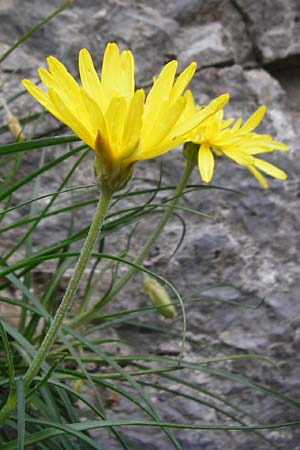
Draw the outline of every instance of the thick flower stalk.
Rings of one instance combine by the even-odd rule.
[[[224,155],[231,159],[238,164],[246,167],[256,178],[264,188],[268,188],[267,181],[260,171],[275,178],[284,179],[288,176],[280,169],[266,161],[255,156],[262,153],[268,153],[274,150],[289,150],[286,145],[273,139],[270,135],[261,134],[254,132],[255,128],[259,125],[266,111],[266,106],[261,106],[251,115],[249,119],[242,124],[242,118],[235,121],[232,119],[224,120],[224,114],[222,109],[210,117],[189,134],[188,140],[199,145],[198,158],[198,165],[201,178],[206,182],[210,182],[213,176],[215,157]],[[193,96],[189,94],[188,101],[189,105],[186,108],[186,112],[191,115],[200,108],[194,104]]]
[[[81,86],[59,61],[51,55],[47,60],[49,69],[39,68],[38,73],[48,92],[43,91],[29,80],[23,80],[23,84],[33,97],[58,119],[68,126],[86,143],[96,152],[96,172],[102,177],[101,181],[122,186],[130,176],[132,165],[137,161],[147,159],[161,155],[184,142],[188,133],[225,105],[229,98],[228,94],[221,95],[204,108],[188,115],[185,110],[188,106],[188,94],[184,92],[196,69],[196,63],[192,62],[175,80],[177,61],[173,60],[164,66],[161,72],[154,82],[147,96],[142,88],[135,91],[134,74],[134,61],[132,53],[127,50],[120,52],[116,44],[110,42],[106,48],[103,59],[101,79],[99,78],[88,50],[82,49],[79,55],[79,69],[81,81]]]

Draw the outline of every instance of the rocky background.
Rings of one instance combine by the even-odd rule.
[[[98,66],[107,41],[115,41],[123,48],[130,48],[135,55],[137,80],[140,86],[148,86],[152,78],[169,59],[177,58],[181,69],[192,60],[198,61],[198,70],[191,86],[199,102],[203,103],[224,92],[230,92],[231,100],[226,109],[228,115],[248,117],[262,103],[269,107],[260,131],[270,133],[290,146],[290,152],[270,155],[269,159],[289,174],[287,181],[270,180],[270,191],[263,191],[253,177],[242,168],[223,160],[218,161],[214,179],[215,184],[239,190],[242,194],[211,190],[197,191],[185,197],[185,205],[216,216],[216,221],[205,220],[193,215],[185,215],[187,227],[184,243],[174,257],[170,258],[181,232],[179,221],[171,221],[147,261],[148,267],[167,277],[186,298],[199,294],[200,289],[218,284],[227,285],[206,293],[232,299],[253,307],[247,309],[227,304],[204,301],[187,304],[188,326],[187,360],[197,361],[207,357],[246,353],[258,353],[275,358],[279,368],[275,370],[266,364],[257,362],[234,362],[220,365],[299,399],[300,377],[299,345],[300,339],[299,204],[300,74],[300,4],[298,0],[106,0],[75,0],[73,5],[35,34],[3,62],[0,69],[0,82],[4,82],[1,93],[7,98],[19,91],[21,78],[36,79],[36,69],[50,53],[59,57],[74,74],[77,70],[77,56],[79,49],[86,46],[92,53]],[[182,431],[176,433],[184,450],[265,450],[269,449],[300,450],[300,430],[294,428],[264,433],[274,444],[263,442],[254,433]],[[299,419],[299,412],[280,401],[265,396],[238,384],[203,373],[184,372],[184,377],[237,403],[266,423],[285,422]],[[59,0],[0,0],[0,49],[1,53],[25,32],[59,5]],[[138,351],[170,355],[177,355],[181,325],[180,318],[171,325],[155,314],[144,317],[145,323],[174,332],[171,336],[127,325],[120,326],[114,333],[119,336],[139,343]],[[167,421],[214,424],[227,422],[216,411],[154,391],[150,393]],[[125,430],[134,440],[133,449],[170,449],[170,445],[157,431],[138,429]],[[121,308],[148,305],[138,277],[116,300]],[[175,185],[182,170],[182,156],[178,150],[164,157],[165,181]],[[38,228],[35,245],[66,233],[64,223],[52,221]],[[54,191],[67,167],[63,165],[43,178],[41,192]],[[35,130],[36,137],[65,131],[57,121],[48,117]],[[12,111],[22,116],[39,108],[27,95],[12,104]],[[137,417],[136,412],[122,400],[112,403],[112,417]],[[138,167],[136,176],[158,176],[160,160],[152,160]],[[20,169],[20,177],[39,165],[40,152],[35,152],[34,156],[26,157]],[[89,183],[92,176],[91,164],[77,171],[75,182]],[[146,236],[154,222],[148,219],[138,230],[134,247]],[[16,197],[15,203],[31,197],[32,187],[27,185]],[[76,218],[78,228],[86,224],[91,211]],[[61,153],[61,148],[46,150],[46,160]],[[113,450],[120,448],[107,438],[106,449]],[[105,446],[102,435],[95,433],[95,438]],[[10,219],[15,221],[20,213],[16,212]],[[192,182],[199,183],[196,171]]]

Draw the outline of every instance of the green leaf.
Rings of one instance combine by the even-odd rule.
[[[0,334],[3,346],[4,352],[5,350],[6,361],[8,369],[9,383],[9,388],[11,392],[14,388],[15,386],[14,377],[14,372],[13,355],[9,343],[5,329],[2,323],[2,321],[0,321]]]
[[[24,448],[25,436],[25,406],[24,385],[23,380],[24,379],[20,378],[16,380],[16,384],[17,406],[17,410],[18,432],[18,450],[23,450]]]
[[[144,401],[148,408],[143,408],[147,413],[152,418],[158,421],[160,420],[160,416],[155,406],[148,395],[143,391],[137,382],[133,380],[131,376],[117,363],[114,360],[114,359],[96,347],[87,340],[73,330],[69,330],[73,337],[77,338],[80,341],[88,348],[92,351],[100,356],[124,378],[140,396]],[[162,429],[166,434],[169,438],[174,447],[179,450],[181,449],[181,447],[174,435],[167,430],[162,427]]]
[[[3,210],[0,213],[0,217],[2,214],[6,214],[14,210],[38,201],[47,198],[51,197],[55,197],[65,193],[76,191],[81,191],[79,190],[86,189],[95,188],[95,184],[91,184],[89,185],[82,185],[71,187],[66,189],[58,190],[52,193],[42,195],[32,199],[22,202],[7,209]],[[3,232],[2,229],[0,231]]]
[[[21,186],[25,185],[33,179],[38,176],[44,172],[57,165],[71,156],[81,151],[86,148],[86,145],[76,147],[76,148],[51,161],[35,171],[31,173],[12,185],[12,186],[0,194],[0,201],[2,200],[13,192],[20,188]],[[18,144],[10,144],[13,145],[20,145]]]
[[[13,153],[17,153],[32,150],[46,147],[56,145],[63,144],[81,141],[75,134],[69,134],[71,135],[57,136],[47,138],[43,138],[20,142],[8,144],[0,146],[0,156],[7,155],[12,155]]]

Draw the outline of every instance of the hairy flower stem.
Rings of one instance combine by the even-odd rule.
[[[92,251],[95,242],[101,229],[105,215],[113,193],[112,191],[102,191],[100,195],[96,210],[87,236],[81,252],[72,277],[65,292],[64,296],[46,335],[41,344],[29,368],[24,377],[24,391],[27,395],[31,383],[37,374],[46,358],[50,349],[54,342],[60,329],[66,314],[71,306],[79,286],[83,274]],[[0,424],[6,420],[14,410],[16,406],[16,399],[15,395],[10,395],[6,403],[0,411]]]
[[[191,159],[186,159],[186,163],[185,168],[176,189],[173,197],[157,225],[147,241],[141,253],[136,258],[134,261],[135,264],[141,264],[144,260],[155,242],[160,235],[162,231],[169,219],[186,185],[195,165],[195,161],[192,157]],[[131,266],[129,269],[120,279],[115,285],[107,296],[106,301],[101,303],[101,307],[112,299],[127,283],[137,269]],[[94,306],[84,313],[75,317],[69,324],[73,329],[93,317],[100,307],[96,303]]]

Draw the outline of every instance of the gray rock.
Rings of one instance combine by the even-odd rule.
[[[298,0],[265,0],[258,2],[254,2],[250,0],[234,0],[234,4],[238,7],[246,22],[254,45],[258,53],[258,57],[264,65],[280,66],[289,61],[296,64],[299,60],[300,50],[300,45],[298,37],[300,30],[300,6]]]
[[[179,59],[184,67],[192,61],[196,61],[199,68],[210,66],[219,66],[230,65],[233,63],[232,44],[230,36],[221,23],[214,22],[209,24],[183,28],[182,32],[178,34],[176,41],[178,49],[181,50],[179,54]]]
[[[172,15],[179,23],[188,24],[193,21],[197,16],[201,15],[201,11],[205,3],[204,0],[175,0],[174,2],[170,2],[170,12]]]

